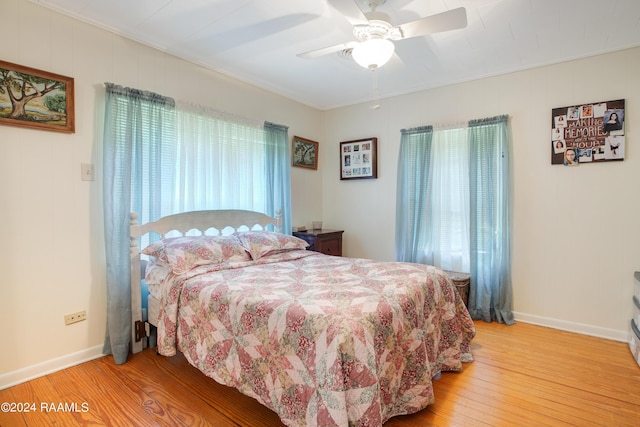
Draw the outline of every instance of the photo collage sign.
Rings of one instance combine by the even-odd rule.
[[[580,164],[607,161],[619,161],[624,160],[625,148],[624,127],[625,111],[625,99],[564,107],[552,109],[551,165],[560,164],[567,166],[576,166]]]

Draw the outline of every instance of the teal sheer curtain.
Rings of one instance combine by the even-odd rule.
[[[265,163],[265,183],[267,188],[267,192],[270,196],[267,201],[267,207],[266,212],[268,215],[275,216],[278,210],[282,216],[281,232],[287,234],[291,234],[292,230],[291,207],[290,174],[290,161],[291,157],[289,140],[288,135],[288,127],[268,122],[265,122],[264,126],[266,150]]]
[[[107,83],[106,88],[103,158],[104,222],[107,277],[107,329],[103,353],[113,355],[116,364],[126,362],[131,340],[131,297],[129,235],[130,212],[149,212],[159,209],[163,192],[160,188],[142,194],[144,182],[154,186],[159,182],[151,165],[170,161],[170,153],[175,140],[173,129],[175,105],[172,99],[148,92],[122,87]]]
[[[510,160],[508,115],[469,122],[470,166],[470,196],[471,218],[470,230],[471,278],[473,284],[470,288],[468,306],[472,318],[488,321],[496,320],[501,323],[513,324],[510,247]]]
[[[426,197],[428,185],[431,144],[434,129],[430,126],[401,130],[401,138],[398,165],[396,201],[395,260],[400,261],[428,264],[432,261],[427,257],[425,249],[429,235],[429,204]]]
[[[446,251],[447,245],[441,245],[439,241],[446,238],[443,234],[460,234],[459,230],[468,230],[469,237],[461,240],[464,244],[463,250],[468,252],[468,263],[471,280],[468,307],[472,318],[513,324],[510,255],[510,226],[509,149],[510,139],[507,115],[472,121],[460,129],[434,130],[428,126],[401,131],[397,181],[395,257],[397,261],[424,263],[447,269],[450,265],[438,265],[448,258],[437,252]],[[460,159],[468,168],[468,177],[459,186],[458,197],[463,198],[456,206],[468,206],[468,214],[458,216],[465,224],[454,225],[448,224],[445,231],[439,218],[451,214],[450,201],[452,188],[442,176],[450,173],[448,169],[460,167],[450,155],[460,153]],[[457,148],[445,149],[456,139],[455,143],[468,144],[464,151]]]

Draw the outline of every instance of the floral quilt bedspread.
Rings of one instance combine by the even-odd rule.
[[[221,267],[201,267],[175,278],[162,288],[162,306],[158,328],[158,350],[162,355],[174,355],[178,347],[191,364],[216,381],[236,388],[276,412],[286,426],[379,426],[393,416],[419,411],[434,401],[432,378],[441,372],[461,370],[463,361],[471,361],[470,343],[475,334],[473,322],[450,280],[438,269],[424,265],[332,257],[301,249],[264,257],[257,261],[240,262]]]

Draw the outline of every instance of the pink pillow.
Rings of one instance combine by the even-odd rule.
[[[236,237],[232,236],[186,236],[164,239],[150,245],[141,252],[145,254],[156,257],[170,266],[174,274],[183,274],[197,266],[227,262],[248,261],[252,259]]]
[[[238,239],[246,251],[250,253],[252,259],[257,260],[266,255],[278,252],[300,249],[306,249],[308,242],[294,236],[278,233],[266,231],[249,231],[247,232],[237,232],[234,234]]]

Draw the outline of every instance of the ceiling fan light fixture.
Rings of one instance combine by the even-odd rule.
[[[390,40],[377,38],[363,41],[353,48],[352,55],[353,59],[361,66],[369,69],[373,69],[381,67],[389,61],[394,52],[394,45]]]

